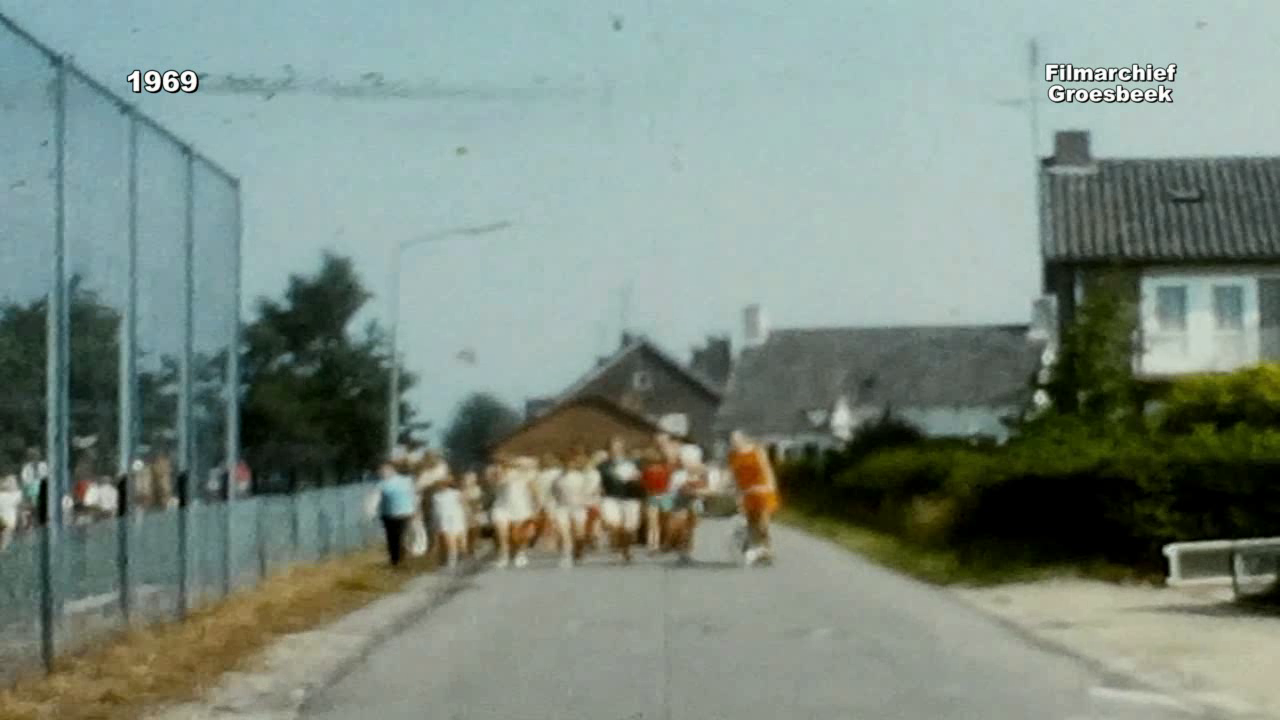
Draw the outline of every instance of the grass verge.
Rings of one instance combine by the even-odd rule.
[[[126,632],[83,653],[63,659],[52,674],[33,675],[0,692],[0,718],[11,720],[121,720],[139,717],[162,706],[194,700],[217,684],[221,675],[242,666],[277,637],[315,628],[401,588],[410,579],[433,568],[429,559],[411,559],[398,571],[387,566],[384,553],[368,551],[318,564],[293,568],[205,609],[192,613],[186,621],[154,625]]]
[[[1027,582],[1056,577],[1082,577],[1113,582],[1155,582],[1160,578],[1133,569],[1104,562],[1060,563],[1048,564],[1034,561],[1022,548],[992,548],[985,552],[972,552],[963,556],[954,550],[923,547],[888,533],[861,526],[819,511],[793,505],[783,509],[776,518],[781,522],[830,540],[879,564],[930,583],[941,585],[985,586],[1016,582]]]

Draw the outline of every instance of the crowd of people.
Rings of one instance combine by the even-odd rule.
[[[417,556],[434,549],[445,566],[456,567],[462,557],[474,555],[480,536],[491,531],[497,551],[496,567],[526,567],[530,550],[541,545],[555,551],[566,569],[578,565],[589,551],[607,549],[630,563],[635,546],[643,546],[652,554],[674,552],[681,563],[690,563],[703,498],[719,486],[722,473],[731,478],[748,531],[748,545],[742,549],[747,565],[773,559],[768,524],[779,503],[776,480],[766,451],[741,432],[733,432],[725,470],[705,461],[702,449],[662,433],[655,436],[651,447],[629,450],[620,438],[614,438],[607,448],[592,452],[580,446],[565,456],[496,456],[485,468],[454,474],[436,453],[390,459],[381,466],[379,484],[368,500],[367,513],[382,519],[391,564],[400,566],[406,550]]]
[[[162,450],[150,451],[130,464],[128,479],[104,471],[95,443],[81,440],[76,447],[68,491],[61,500],[64,522],[70,525],[81,525],[117,516],[130,505],[138,510],[171,510],[181,505],[177,490],[181,483],[170,454]],[[37,448],[29,448],[18,473],[0,476],[0,551],[6,549],[18,534],[42,526],[48,516],[49,464]],[[226,479],[226,472],[220,467],[210,471],[206,494],[215,494]],[[247,464],[241,463],[236,472],[237,493],[246,490],[249,480]],[[126,490],[132,491],[132,501],[128,499]]]

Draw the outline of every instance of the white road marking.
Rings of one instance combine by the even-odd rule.
[[[1137,690],[1127,690],[1100,686],[1090,688],[1089,694],[1096,699],[1106,701],[1119,702],[1136,705],[1158,706],[1176,710],[1187,713],[1201,714],[1187,704],[1169,696],[1157,693]]]

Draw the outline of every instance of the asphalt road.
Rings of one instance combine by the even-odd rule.
[[[905,720],[1163,720],[1188,717],[1163,699],[1097,676],[1080,662],[1035,647],[946,594],[884,570],[823,541],[783,529],[776,540],[779,560],[774,567],[745,569],[727,563],[727,521],[707,521],[700,530],[697,566],[678,568],[668,558],[640,559],[630,568],[600,556],[573,570],[561,570],[550,557],[537,557],[527,569],[488,570],[470,579],[468,588],[377,651],[353,673],[309,702],[302,716],[311,719],[448,720],[772,720],[790,718]]]

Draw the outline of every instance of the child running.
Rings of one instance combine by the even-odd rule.
[[[466,541],[468,527],[466,506],[462,492],[459,488],[457,480],[451,477],[438,485],[432,496],[432,512],[433,524],[437,531],[439,540],[445,549],[447,567],[453,568],[457,567],[459,553]]]

